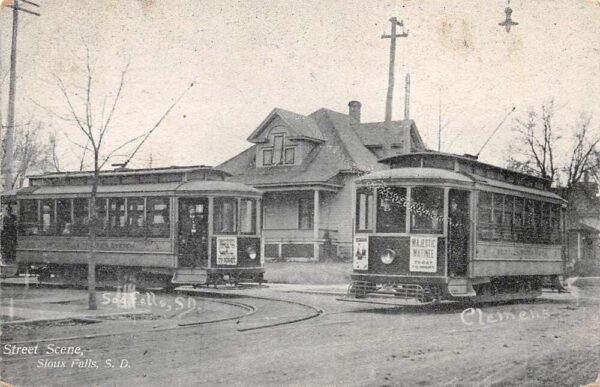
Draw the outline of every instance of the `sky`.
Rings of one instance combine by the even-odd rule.
[[[17,122],[42,121],[46,131],[57,132],[61,162],[64,169],[76,169],[83,138],[74,124],[58,117],[69,113],[56,79],[63,79],[79,111],[86,79],[86,45],[90,51],[94,70],[92,102],[94,120],[99,120],[105,96],[109,107],[114,97],[122,69],[129,63],[124,89],[112,119],[105,147],[107,151],[149,130],[192,81],[193,86],[143,146],[130,165],[136,167],[203,164],[217,165],[252,145],[245,140],[275,106],[305,115],[324,107],[347,114],[349,100],[362,102],[362,121],[383,121],[388,78],[389,40],[380,37],[390,30],[389,17],[402,18],[410,36],[398,40],[393,119],[403,118],[404,73],[411,74],[410,112],[428,148],[437,149],[440,106],[441,101],[442,151],[475,154],[514,105],[516,109],[482,152],[480,160],[503,166],[508,147],[516,142],[513,127],[516,118],[524,118],[528,110],[554,99],[556,126],[567,138],[581,113],[593,114],[592,129],[600,134],[600,0],[511,0],[512,19],[519,23],[508,33],[497,24],[503,20],[506,1],[488,0],[425,1],[311,0],[284,1],[146,0],[38,0],[41,17],[20,14],[18,42]],[[8,69],[12,10],[7,8],[0,10],[0,54],[2,74]],[[7,82],[5,77],[1,104],[5,115]],[[119,152],[121,161],[132,152],[131,147]]]

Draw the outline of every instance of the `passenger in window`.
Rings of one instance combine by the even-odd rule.
[[[69,222],[65,223],[64,227],[61,233],[63,235],[71,235],[72,233],[72,228],[71,223],[67,223]]]

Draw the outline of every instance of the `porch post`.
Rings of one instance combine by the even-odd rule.
[[[319,234],[319,211],[320,213],[319,206],[319,191],[315,189],[314,194],[314,203],[313,207],[314,211],[313,228],[314,248],[314,252],[313,256],[314,260],[319,260],[319,248],[318,244]]]
[[[581,238],[581,231],[577,231],[577,261],[580,261],[582,258]]]

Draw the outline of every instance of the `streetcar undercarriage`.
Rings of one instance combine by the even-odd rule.
[[[214,286],[230,284],[237,285],[241,283],[257,283],[261,285],[264,281],[264,268],[242,269],[235,268],[229,269],[205,269],[201,268],[193,269],[189,268],[177,269],[147,268],[103,265],[96,265],[96,288],[112,288],[130,285],[138,289],[155,289],[160,288],[169,291],[180,285],[207,286]],[[88,266],[79,264],[75,265],[41,264],[31,264],[29,265],[21,265],[18,272],[38,275],[38,283],[45,284],[63,285],[70,287],[88,287]],[[189,276],[177,276],[183,272],[191,272]]]
[[[556,276],[513,276],[485,278],[465,279],[471,291],[461,293],[451,292],[449,282],[453,280],[448,277],[447,281],[434,283],[412,280],[408,283],[400,278],[395,281],[387,277],[385,281],[379,281],[375,278],[368,276],[353,276],[353,280],[348,287],[347,300],[356,300],[380,302],[384,299],[414,299],[424,303],[445,300],[479,302],[493,302],[515,300],[530,300],[540,296],[542,292],[542,285],[549,282],[554,289],[562,290]]]

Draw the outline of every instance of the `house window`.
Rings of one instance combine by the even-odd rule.
[[[293,148],[286,148],[284,158],[285,156],[285,164],[294,164],[295,162],[295,149]]]
[[[273,163],[273,150],[271,149],[264,149],[263,152],[263,165],[272,165]]]
[[[313,221],[314,213],[313,200],[310,198],[299,198],[298,211],[299,215],[298,224],[299,229],[313,229]]]
[[[283,151],[284,137],[283,135],[276,135],[274,136],[273,145],[273,163],[276,164],[281,164],[282,162]]]

